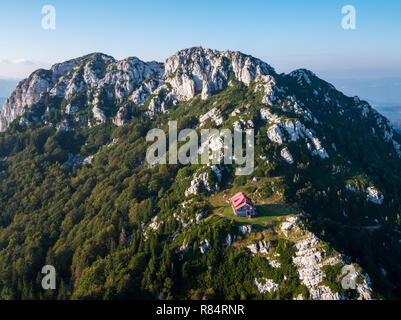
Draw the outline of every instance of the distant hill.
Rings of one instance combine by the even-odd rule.
[[[19,81],[20,80],[14,79],[0,79],[0,111],[2,108],[4,103],[8,96],[12,95],[11,94],[15,89]]]
[[[358,96],[369,101],[370,104],[374,106],[397,106],[401,105],[401,92],[400,90],[401,78],[384,78],[380,79],[329,79],[334,86],[345,94],[352,96]]]
[[[7,98],[4,97],[0,97],[0,111],[2,109],[3,105]]]
[[[0,97],[8,97],[15,89],[19,81],[18,79],[1,79],[0,77]]]
[[[396,123],[392,126],[396,129],[394,130],[400,134],[401,134],[401,121]]]
[[[382,107],[380,106],[376,106],[375,109],[385,116],[387,118],[388,118],[393,126],[398,129],[401,129],[401,106],[386,106]]]

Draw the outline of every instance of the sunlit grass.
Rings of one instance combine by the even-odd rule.
[[[235,215],[231,205],[227,204],[226,206],[217,209],[215,213],[225,217],[229,219],[232,219],[238,222],[246,224],[258,225],[263,226],[267,226],[272,224],[272,222],[278,221],[278,217],[286,216],[291,214],[295,214],[296,212],[291,206],[284,204],[266,204],[256,205],[256,216],[253,218],[242,217],[238,217]]]

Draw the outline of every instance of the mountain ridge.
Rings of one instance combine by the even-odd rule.
[[[126,92],[115,92],[115,97],[119,99],[126,95],[132,95],[131,100],[137,104],[143,104],[149,95],[161,89],[157,82],[163,81],[163,77],[172,79],[174,92],[172,98],[185,99],[191,98],[200,91],[205,98],[216,90],[221,90],[223,83],[228,76],[223,74],[223,78],[219,78],[219,74],[222,70],[215,70],[213,74],[205,75],[217,79],[206,79],[204,88],[201,72],[205,72],[197,65],[194,70],[185,70],[196,77],[189,82],[186,74],[182,78],[173,76],[178,69],[185,66],[188,60],[196,56],[206,61],[210,58],[214,64],[218,63],[217,59],[231,56],[238,57],[233,69],[236,77],[248,84],[255,76],[253,72],[260,76],[276,72],[269,65],[256,58],[241,53],[237,51],[221,51],[194,47],[181,50],[167,59],[161,68],[162,63],[153,61],[149,62],[144,62],[134,56],[117,61],[113,57],[100,53],[94,53],[53,65],[50,70],[38,69],[27,78],[19,82],[16,89],[6,101],[4,110],[0,115],[0,131],[4,131],[10,122],[19,116],[31,105],[39,101],[40,95],[48,91],[57,96],[65,94],[68,99],[72,93],[79,89],[72,83],[66,84],[62,82],[62,78],[81,62],[93,58],[97,61],[102,60],[111,64],[115,63],[122,73],[135,86],[145,78],[135,78],[135,74],[137,65],[143,68],[149,66],[144,70],[146,78],[154,81],[150,86],[146,85],[133,92],[131,87],[126,87]],[[93,79],[88,75],[83,86],[93,85]],[[63,85],[69,85],[66,92],[63,92]],[[151,79],[156,73],[160,74],[155,79]],[[247,63],[246,67],[239,65],[240,63]],[[163,110],[164,106],[153,106]],[[111,79],[106,79],[106,83],[114,81]],[[131,66],[124,64],[132,62]],[[164,68],[166,68],[166,73],[164,76]],[[206,55],[206,59],[201,57]],[[116,84],[120,84],[117,79]],[[259,69],[261,65],[263,70]],[[248,70],[253,68],[256,70]]]
[[[97,53],[56,65],[49,71],[39,70],[22,82],[9,100],[8,110],[1,114],[9,117],[0,134],[0,265],[4,271],[0,276],[0,296],[7,298],[27,298],[44,294],[37,288],[41,265],[54,264],[59,275],[60,290],[45,297],[71,297],[76,299],[149,298],[189,298],[348,299],[399,296],[401,286],[398,266],[401,255],[399,236],[401,201],[401,183],[400,136],[393,131],[388,121],[363,100],[346,96],[308,70],[298,69],[288,74],[278,74],[268,64],[244,54],[195,47],[177,52],[162,65],[156,62],[145,63],[134,57],[116,61],[112,57]],[[147,132],[156,127],[168,132],[168,121],[177,121],[179,129],[192,128],[198,132],[204,128],[255,130],[255,169],[249,176],[234,176],[233,167],[224,164],[151,166],[145,162]],[[235,217],[227,200],[238,191],[246,192],[256,204],[258,216],[252,220]],[[340,286],[341,268],[346,264],[356,265],[360,292],[347,291]],[[212,136],[211,146],[221,153],[222,139]]]
[[[6,101],[3,109],[0,113],[0,132],[5,130],[10,122],[20,116],[32,105],[38,102],[43,94],[47,92],[52,96],[60,97],[67,101],[75,93],[84,89],[88,91],[88,104],[93,105],[92,111],[94,119],[90,125],[104,122],[106,117],[101,107],[97,105],[98,101],[96,94],[106,86],[115,88],[106,91],[108,97],[112,96],[117,103],[125,100],[140,106],[144,105],[149,96],[154,96],[148,104],[148,114],[153,115],[158,112],[167,112],[168,106],[175,105],[180,101],[191,99],[200,92],[203,100],[227,86],[229,73],[233,72],[234,78],[248,85],[253,81],[261,80],[266,82],[264,102],[271,104],[268,97],[275,85],[275,77],[289,77],[296,78],[297,84],[304,88],[310,87],[310,78],[317,79],[321,83],[327,84],[329,90],[337,91],[332,85],[319,79],[313,72],[305,69],[298,69],[286,74],[278,75],[270,65],[258,59],[237,51],[220,51],[198,47],[193,47],[179,51],[167,59],[164,64],[156,62],[144,62],[136,57],[132,57],[117,61],[113,57],[100,53],[94,53],[53,65],[50,70],[39,69],[18,84],[16,89]],[[117,124],[125,123],[126,108],[122,105],[114,115],[113,121]],[[390,127],[388,135],[392,135]],[[366,103],[367,107],[363,108],[372,108]],[[63,122],[62,127],[67,126]]]

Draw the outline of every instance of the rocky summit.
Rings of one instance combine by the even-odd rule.
[[[0,116],[0,131],[4,131],[9,123],[27,111],[30,106],[39,102],[45,94],[67,100],[71,99],[75,95],[84,91],[91,99],[87,101],[87,106],[91,106],[95,124],[106,120],[98,98],[99,92],[104,90],[107,97],[116,103],[131,102],[137,105],[143,105],[149,97],[155,95],[149,102],[149,113],[166,112],[168,106],[183,100],[189,100],[200,92],[202,99],[206,99],[214,93],[220,91],[227,85],[229,74],[233,73],[236,79],[248,85],[251,81],[255,81],[274,73],[273,69],[265,63],[257,59],[235,52],[227,51],[221,52],[214,50],[198,48],[192,48],[186,50],[182,50],[166,60],[164,64],[155,62],[144,62],[135,57],[117,61],[111,57],[100,53],[96,53],[55,65],[49,70],[38,70],[27,79],[20,82],[11,96],[6,102]],[[121,124],[124,120],[122,116],[124,110],[122,106],[114,116],[117,123]]]
[[[401,135],[391,128],[389,121],[366,102],[356,97],[348,97],[309,70],[299,69],[287,74],[279,74],[268,64],[244,53],[195,47],[179,51],[164,62],[145,62],[135,57],[118,60],[101,53],[95,53],[54,65],[50,70],[38,70],[19,83],[0,112],[0,299],[298,299],[389,299],[401,297],[401,156]],[[167,133],[170,121],[177,121],[179,130],[192,129],[198,133],[203,129],[254,130],[254,169],[250,175],[234,175],[239,164],[210,163],[206,164],[148,164],[145,155],[151,143],[145,138],[151,129],[160,129]],[[239,216],[233,210],[230,200],[239,191],[246,195],[256,212],[252,219]],[[53,265],[57,271],[57,289],[43,293],[40,286],[43,265]],[[221,161],[224,151],[224,140],[219,134],[209,136],[210,149]],[[206,147],[203,142],[196,151],[200,154]]]

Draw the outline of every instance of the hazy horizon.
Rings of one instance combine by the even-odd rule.
[[[100,0],[95,7],[90,3],[75,0],[69,1],[54,0],[49,3],[55,10],[55,29],[46,30],[42,24],[44,2],[23,0],[17,3],[3,1],[0,5],[0,43],[2,47],[0,54],[0,97],[7,97],[12,91],[9,86],[40,68],[49,69],[51,65],[94,52],[102,52],[118,59],[135,56],[144,61],[156,60],[161,62],[181,49],[196,46],[221,50],[237,50],[267,62],[279,73],[286,73],[299,68],[307,68],[348,95],[357,95],[375,105],[401,106],[401,42],[396,40],[401,32],[401,25],[393,22],[401,20],[401,2],[393,0],[378,4],[374,1],[356,0],[351,3],[355,9],[356,29],[345,29],[342,24],[344,16],[342,9],[347,3],[340,1],[321,2],[311,1],[302,2],[290,0],[280,2],[253,0],[245,2],[231,0],[192,2],[177,0],[168,3],[160,0],[148,2],[117,0],[112,3]]]
[[[401,32],[401,27],[391,22],[401,20],[401,2],[393,0],[379,5],[373,1],[354,0],[352,4],[356,11],[356,30],[347,30],[342,27],[342,9],[345,4],[341,1],[320,2],[312,1],[302,2],[289,0],[280,2],[252,0],[245,2],[231,0],[192,2],[178,0],[167,3],[159,0],[148,2],[117,0],[112,3],[100,0],[97,5],[75,0],[69,1],[53,0],[50,4],[56,9],[55,30],[42,29],[42,10],[44,2],[22,0],[17,3],[3,1],[0,7],[0,41],[2,48],[0,55],[0,77],[15,78],[24,78],[37,68],[49,68],[52,64],[94,52],[102,52],[118,59],[135,56],[145,61],[163,61],[177,51],[188,47],[199,46],[221,50],[237,50],[261,59],[270,64],[279,72],[287,72],[300,68],[310,69],[323,78],[344,78],[349,79],[401,77],[401,43],[396,40]]]

